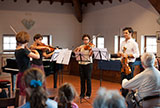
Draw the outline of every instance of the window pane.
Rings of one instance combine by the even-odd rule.
[[[98,37],[97,39],[98,43],[97,47],[100,48],[104,48],[104,37]]]
[[[14,35],[3,35],[3,50],[15,50],[16,48],[16,40]]]
[[[44,43],[44,44],[48,45],[48,37],[43,37],[42,43]]]
[[[94,34],[93,37],[93,43],[96,47],[96,39]]]
[[[9,42],[12,43],[16,43],[16,41],[15,37],[10,37]]]
[[[15,50],[16,48],[16,44],[10,44],[10,50]]]
[[[157,52],[157,45],[156,36],[154,37],[146,37],[146,52],[150,52],[155,53]]]
[[[8,45],[10,44],[3,44],[3,48],[4,50],[8,50],[10,46]]]
[[[9,37],[3,37],[3,43],[9,43]]]
[[[114,41],[114,53],[118,53],[118,36],[115,36]]]
[[[121,47],[121,43],[125,40],[125,37],[120,36],[120,45]]]

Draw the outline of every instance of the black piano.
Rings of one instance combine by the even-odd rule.
[[[2,71],[8,73],[12,74],[11,75],[12,85],[12,91],[16,90],[15,89],[16,79],[16,74],[18,74],[19,70],[17,65],[16,60],[15,58],[10,58],[6,60],[7,65],[3,67],[2,66]],[[55,61],[51,62],[50,63],[50,59],[43,59],[43,63],[46,76],[48,76],[52,74],[54,74],[54,81],[53,79],[54,83],[54,87],[55,85],[55,83],[57,83],[57,71],[59,71],[63,69],[63,65],[59,64],[55,64],[57,63]],[[55,81],[56,79],[56,82]]]

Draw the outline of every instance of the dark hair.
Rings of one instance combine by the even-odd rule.
[[[36,34],[33,38],[34,42],[36,39],[42,38],[43,40],[43,36],[40,34]]]
[[[59,87],[58,92],[58,94],[59,104],[63,106],[63,105],[71,103],[74,99],[76,97],[77,93],[75,89],[72,85],[73,84],[68,83],[64,83],[63,85]]]
[[[90,41],[90,36],[88,34],[84,34],[82,37],[82,41],[85,37],[88,37]]]
[[[123,30],[123,31],[128,30],[129,33],[133,34],[134,31],[133,30],[131,27],[125,27]]]
[[[45,78],[44,71],[43,73],[40,69],[34,68],[30,68],[32,69],[29,69],[25,71],[23,76],[23,80],[25,84],[25,86],[31,88],[31,94],[29,98],[30,106],[32,108],[46,108],[47,105],[46,104],[47,98],[48,100],[47,94],[43,87],[43,84],[45,80]],[[33,81],[38,81],[42,84],[40,85],[36,85],[38,84],[34,85],[30,83]]]
[[[24,44],[28,42],[29,42],[30,37],[28,33],[24,31],[19,32],[16,36],[16,40],[18,45],[20,42],[20,44]]]

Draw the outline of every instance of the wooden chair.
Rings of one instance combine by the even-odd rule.
[[[10,106],[15,106],[13,107],[17,108],[19,104],[19,98],[20,90],[18,89],[16,89],[15,97],[9,98],[0,98],[0,108],[2,108]]]

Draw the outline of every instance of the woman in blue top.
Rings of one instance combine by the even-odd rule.
[[[42,73],[42,70],[36,68],[32,68],[25,71],[23,78],[25,84],[26,90],[27,95],[28,93],[29,98],[28,102],[24,105],[19,108],[57,108],[57,102],[48,98],[47,95],[47,94],[43,86],[42,86],[45,80],[45,76],[43,71]]]

